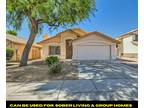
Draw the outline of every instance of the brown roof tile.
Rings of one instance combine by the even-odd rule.
[[[24,39],[16,36],[14,36],[10,34],[6,34],[6,39],[15,43],[22,44],[26,44],[27,42],[28,41]],[[32,44],[36,47],[40,47],[42,46],[35,43]]]
[[[84,35],[84,36],[74,40],[76,41],[83,38],[88,36],[92,34],[98,34],[102,36],[102,37],[107,39],[113,42],[120,43],[120,41],[116,40],[111,37],[99,32],[96,31],[90,32]]]
[[[37,43],[39,44],[43,43],[49,40],[49,41],[55,38],[57,38],[61,36],[60,34],[66,32],[67,31],[71,31],[75,33],[80,36],[82,36],[86,34],[86,33],[88,33],[83,30],[79,28],[75,28],[71,29],[68,29],[59,33],[58,33],[54,36],[50,38],[43,40]]]
[[[115,39],[117,40],[121,40],[122,39],[130,36],[130,34],[138,34],[138,29],[133,29],[135,30],[132,30],[126,33],[122,34]]]

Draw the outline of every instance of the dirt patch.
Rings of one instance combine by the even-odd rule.
[[[78,79],[78,72],[76,67],[72,65],[65,63],[63,65],[63,71],[61,73],[55,74],[49,74],[48,70],[48,66],[44,64],[34,64],[22,67],[8,68],[6,72],[7,73],[6,76],[6,80],[12,82],[26,82],[41,81],[55,80],[59,80],[68,79],[66,80]]]

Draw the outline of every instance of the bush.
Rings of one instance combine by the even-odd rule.
[[[17,36],[17,34],[16,30],[7,30],[6,34],[7,33],[15,36]]]
[[[9,48],[6,48],[6,60],[10,60],[12,57],[14,53],[13,49]]]
[[[49,72],[50,74],[54,74],[62,72],[62,64],[61,64],[59,62],[52,64],[49,68]]]
[[[58,57],[54,56],[49,56],[51,57],[47,57],[45,60],[46,64],[49,66],[53,65],[55,63],[59,62],[59,61]]]

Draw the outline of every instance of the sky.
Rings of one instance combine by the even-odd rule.
[[[87,20],[79,24],[68,28],[68,29],[73,28],[80,28],[88,32],[95,31],[97,31],[105,34],[114,38],[115,38],[124,33],[129,32],[129,31],[137,28],[138,26],[138,1],[136,0],[96,0],[96,7],[97,11],[95,12],[95,16],[92,16],[89,18],[90,20],[91,21]],[[47,34],[51,37],[60,32],[66,29],[64,28],[58,28],[57,30],[49,31],[47,26],[44,26],[43,31],[42,33],[37,35],[35,39],[35,42],[41,41],[43,35]],[[29,35],[29,31],[28,27],[27,22],[24,22],[21,30],[18,31],[18,37],[22,37],[23,38],[28,39]],[[9,29],[8,27],[7,29]]]

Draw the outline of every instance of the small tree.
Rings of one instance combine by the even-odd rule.
[[[12,58],[14,53],[13,49],[9,48],[6,48],[6,60],[8,60],[8,61]]]
[[[49,67],[49,71],[47,71],[51,74],[54,74],[61,73],[63,68],[62,64],[58,63],[60,62],[56,62]]]
[[[59,60],[57,56],[49,56],[51,57],[47,57],[45,60],[45,62],[49,67],[55,63],[59,62]]]
[[[29,38],[23,52],[20,63],[20,66],[24,66],[27,65],[28,56],[32,45],[37,34],[42,28],[43,24],[47,24],[49,27],[49,29],[56,29],[61,26],[64,27],[71,26],[75,24],[77,24],[85,19],[87,19],[95,9],[95,0],[7,0],[6,8],[7,10],[7,23],[14,27],[14,28],[18,30],[21,28],[22,24],[26,19],[29,24],[29,28],[30,32]]]
[[[7,30],[6,34],[7,33],[15,36],[17,36],[17,34],[16,30]]]

